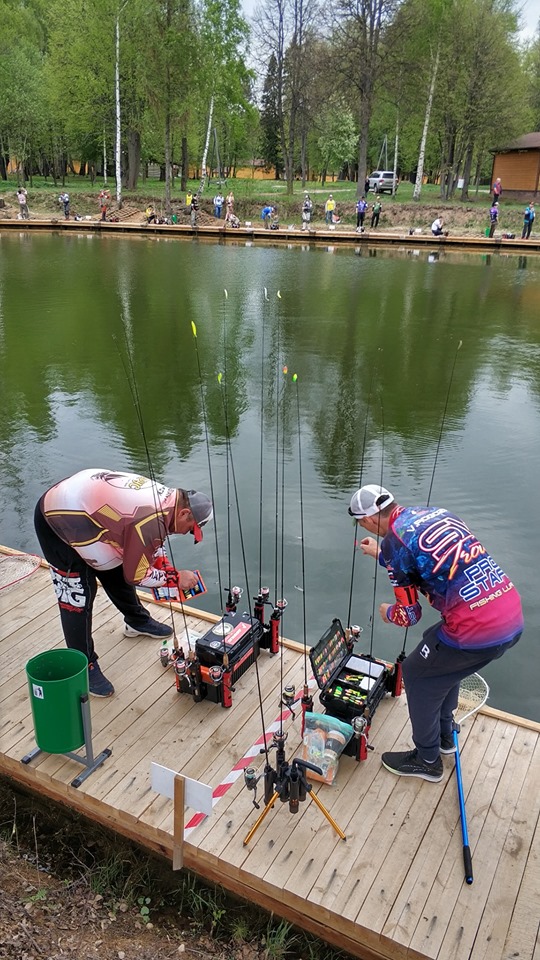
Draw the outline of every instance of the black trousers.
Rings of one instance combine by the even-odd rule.
[[[461,650],[448,646],[436,637],[440,624],[436,624],[425,631],[422,640],[403,663],[403,676],[414,743],[423,759],[431,763],[439,757],[440,737],[451,735],[453,714],[458,702],[460,682],[502,655],[520,639],[520,633],[508,643],[472,651]]]
[[[34,517],[35,530],[43,555],[50,565],[50,571],[58,603],[64,637],[68,648],[77,649],[86,655],[90,663],[97,660],[92,633],[92,611],[99,580],[112,603],[123,615],[126,622],[131,626],[139,628],[147,624],[151,617],[139,600],[134,586],[125,580],[122,566],[104,571],[92,569],[74,549],[59,538],[49,525],[44,517],[38,501]]]

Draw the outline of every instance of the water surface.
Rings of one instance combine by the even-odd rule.
[[[282,632],[312,645],[335,615],[347,622],[353,581],[351,619],[364,627],[364,648],[391,660],[399,652],[404,634],[378,620],[378,603],[392,598],[386,575],[355,550],[347,503],[360,482],[384,482],[402,503],[426,503],[445,506],[462,516],[517,585],[525,602],[526,632],[517,649],[485,671],[494,706],[539,720],[536,646],[540,623],[535,577],[540,511],[538,496],[540,416],[540,261],[533,257],[449,255],[410,250],[207,243],[172,239],[63,234],[36,235],[0,235],[0,293],[1,489],[0,542],[22,549],[39,550],[32,527],[32,507],[43,490],[60,478],[89,465],[149,473],[148,453],[154,474],[168,484],[215,491],[217,540],[211,532],[196,549],[189,538],[173,538],[175,564],[200,568],[209,588],[204,606],[218,613],[221,590],[231,581],[244,587],[244,608],[262,581],[288,601]],[[408,650],[435,617],[424,603],[424,621],[408,635]]]

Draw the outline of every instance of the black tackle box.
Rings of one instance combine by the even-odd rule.
[[[247,613],[229,612],[211,628],[207,632],[203,637],[196,640],[195,651],[200,663],[205,666],[223,665],[225,656],[234,678],[238,679],[257,658],[260,650],[260,644],[263,634],[263,626],[258,619],[250,617]]]
[[[320,689],[320,701],[326,713],[349,723],[357,716],[364,716],[367,708],[370,719],[384,695],[393,689],[393,666],[366,654],[358,654],[353,651],[352,646],[347,640],[343,627],[339,619],[335,619],[316,646],[311,649],[310,658],[314,676]],[[354,752],[354,737],[349,746]],[[344,751],[349,754],[349,748]]]

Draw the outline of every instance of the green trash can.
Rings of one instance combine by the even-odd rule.
[[[81,705],[81,697],[88,694],[88,659],[82,652],[71,649],[55,649],[40,654],[29,660],[26,666],[36,742],[40,749],[51,754],[71,752],[82,746],[85,741]]]

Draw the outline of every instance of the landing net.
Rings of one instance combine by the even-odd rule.
[[[0,590],[3,590],[20,582],[28,577],[40,567],[41,561],[39,556],[28,554],[16,554],[10,555],[0,556]]]
[[[489,693],[489,688],[486,682],[480,675],[475,673],[466,678],[460,683],[458,704],[454,716],[456,722],[460,723],[468,717],[476,712],[486,703]]]

